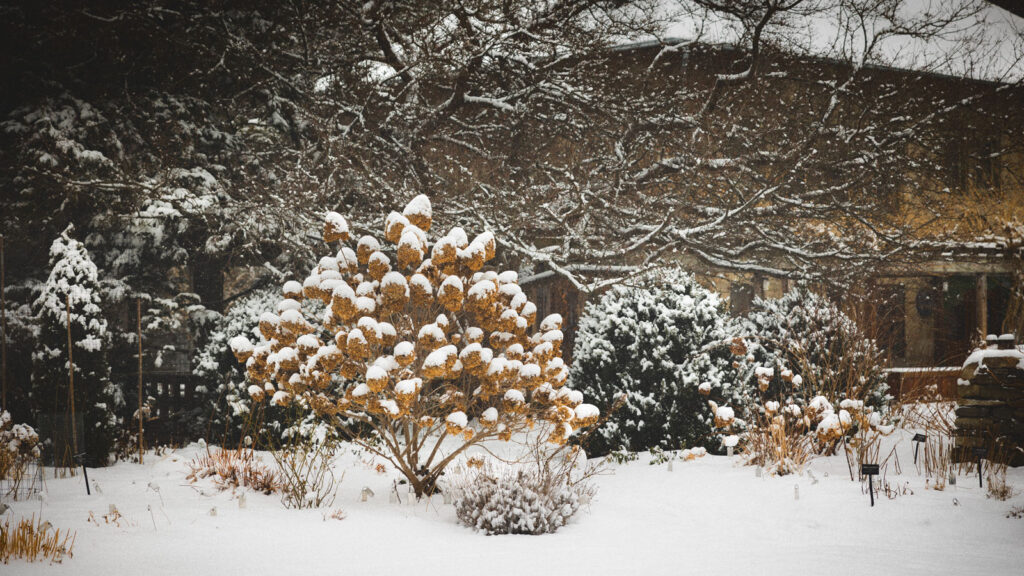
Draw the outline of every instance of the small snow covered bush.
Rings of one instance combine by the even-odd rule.
[[[0,480],[6,480],[9,494],[18,495],[18,488],[25,477],[29,464],[40,457],[39,437],[33,428],[26,424],[15,424],[8,411],[1,411],[0,416]],[[8,495],[0,493],[0,497]]]
[[[458,519],[464,524],[489,535],[504,534],[540,534],[553,533],[566,524],[581,507],[590,500],[596,490],[583,478],[573,480],[570,467],[554,464],[551,458],[525,464],[506,464],[487,461],[476,467],[462,466],[453,472],[446,487],[453,492],[453,501]]]
[[[877,451],[881,437],[892,432],[888,412],[888,388],[882,366],[882,352],[857,324],[830,301],[801,285],[777,300],[757,299],[744,330],[746,335],[738,353],[746,355],[751,402],[742,407],[750,423],[744,449],[750,463],[765,466],[769,471],[780,475],[797,472],[816,454],[833,454],[841,445],[860,461]]]
[[[673,462],[677,460],[687,462],[702,458],[708,454],[707,450],[702,447],[694,447],[676,451],[665,451],[656,447],[650,450],[650,456],[649,465],[655,466]]]
[[[8,477],[7,472],[10,468],[3,466],[16,461],[37,459],[40,455],[39,438],[35,430],[27,424],[15,424],[9,412],[3,410],[0,414],[0,479]]]
[[[608,453],[607,460],[618,465],[622,465],[639,460],[639,455],[637,452],[633,452],[623,449],[615,450]]]
[[[313,433],[304,435],[296,433],[290,435],[286,444],[280,448],[271,451],[279,471],[282,501],[286,508],[294,508],[298,509],[328,507],[334,503],[339,479],[334,475],[333,466],[338,444],[332,430],[321,424]]]
[[[769,474],[781,476],[801,472],[805,466],[816,454],[813,438],[810,432],[812,424],[809,418],[795,405],[788,405],[781,411],[778,402],[768,400],[764,413],[755,416],[744,438],[743,450],[748,464],[764,467]]]
[[[719,451],[724,431],[707,412],[708,399],[724,405],[740,404],[746,393],[736,370],[742,360],[735,358],[730,349],[731,321],[718,294],[705,289],[689,273],[673,270],[656,277],[647,277],[645,287],[616,286],[587,308],[579,326],[570,377],[572,384],[586,393],[601,410],[611,413],[586,446],[591,453],[601,455],[620,449],[641,451],[658,447],[667,451],[695,445]],[[732,421],[735,428],[741,428],[742,422]]]
[[[748,376],[750,383],[773,399],[805,406],[814,397],[823,396],[837,403],[846,399],[861,401],[877,410],[885,411],[890,400],[883,364],[883,353],[874,340],[833,302],[801,285],[778,299],[756,299],[745,327],[748,358],[756,367]]]

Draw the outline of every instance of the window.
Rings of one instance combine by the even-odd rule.
[[[1000,147],[998,141],[998,136],[985,137],[978,147],[976,156],[973,160],[974,179],[977,185],[994,191],[1000,187]]]
[[[986,283],[987,288],[986,319],[987,332],[997,334],[1009,331],[1010,327],[1004,324],[1009,311],[1013,293],[1013,279],[1011,275],[1005,274],[988,275]]]
[[[999,135],[983,134],[953,135],[946,141],[942,168],[946,175],[946,182],[951,190],[967,190],[970,183],[979,188],[989,190],[999,190],[1001,169]]]
[[[939,304],[936,309],[934,330],[935,352],[934,361],[940,366],[953,366],[961,364],[969,352],[978,329],[977,300],[977,277],[972,275],[942,277],[935,279]]]
[[[743,283],[733,283],[730,288],[730,292],[729,296],[730,302],[730,312],[734,315],[745,315],[749,313],[752,305],[755,293],[754,288],[751,284]]]

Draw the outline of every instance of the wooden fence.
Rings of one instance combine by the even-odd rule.
[[[961,366],[947,366],[945,367],[919,367],[891,368],[886,370],[890,393],[897,401],[913,401],[917,399],[929,399],[934,398],[953,401],[957,399],[957,380],[961,371]]]

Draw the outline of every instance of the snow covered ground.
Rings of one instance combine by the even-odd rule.
[[[843,457],[817,459],[810,467],[812,475],[757,478],[754,468],[740,465],[739,458],[713,457],[650,467],[647,456],[598,476],[599,493],[589,507],[556,534],[540,536],[484,536],[458,524],[452,507],[439,498],[413,506],[389,503],[387,493],[393,477],[347,452],[337,463],[345,473],[335,504],[348,516],[344,520],[325,519],[323,511],[285,510],[276,496],[248,493],[244,509],[230,492],[218,492],[209,480],[188,484],[185,463],[201,449],[196,445],[159,456],[148,454],[144,465],[125,463],[88,472],[101,492],[86,496],[82,477],[46,480],[46,498],[13,503],[6,515],[42,514],[57,527],[78,531],[73,556],[61,565],[13,563],[0,571],[11,575],[220,574],[484,574],[488,576],[539,574],[819,574],[984,575],[1021,574],[1024,566],[1024,519],[1006,518],[1011,507],[1024,505],[1024,469],[1010,470],[1008,480],[1019,491],[1009,502],[988,499],[974,477],[965,476],[944,491],[925,490],[925,478],[914,471],[909,433],[902,433],[898,448],[904,474],[887,478],[892,485],[905,486],[914,493],[878,501],[873,509],[859,482],[851,482]],[[113,505],[125,517],[115,525],[103,521]],[[377,495],[363,503],[358,495],[368,485]]]

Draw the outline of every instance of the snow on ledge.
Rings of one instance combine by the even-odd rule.
[[[890,373],[902,374],[911,373],[916,374],[923,373],[946,372],[960,372],[963,367],[955,366],[938,366],[936,367],[895,367],[886,369],[883,371]]]
[[[983,348],[977,349],[968,356],[963,365],[964,368],[977,364],[979,369],[987,364],[984,362],[989,359],[1000,358],[1012,358],[1018,360],[1016,367],[1019,370],[1024,370],[1024,353],[1019,346],[1018,348],[1004,349]]]

